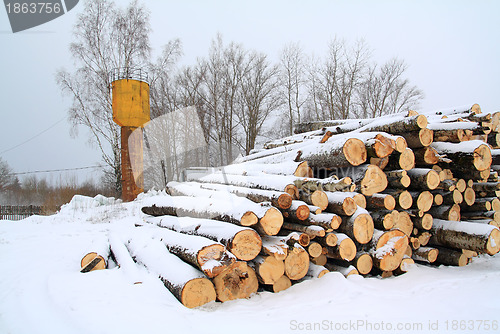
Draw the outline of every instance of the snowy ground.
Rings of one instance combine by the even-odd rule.
[[[176,300],[160,281],[143,269],[131,270],[116,268],[83,274],[79,272],[81,258],[91,244],[106,241],[108,231],[120,231],[142,220],[141,202],[107,204],[96,201],[82,201],[65,207],[57,215],[46,217],[34,216],[22,221],[0,221],[0,333],[30,334],[41,333],[87,334],[100,333],[254,333],[389,332],[394,333],[423,332],[491,333],[500,332],[500,256],[481,256],[464,268],[415,266],[405,275],[386,279],[355,277],[345,278],[339,274],[330,273],[320,279],[303,282],[277,294],[261,292],[246,300],[238,300],[225,303],[211,303],[197,309],[187,309]]]

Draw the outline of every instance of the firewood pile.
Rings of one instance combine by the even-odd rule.
[[[157,274],[171,292],[187,307],[195,307],[214,300],[223,301],[247,297],[260,289],[278,292],[306,279],[321,277],[332,270],[347,276],[353,274],[387,277],[405,273],[412,262],[464,266],[479,254],[495,255],[500,249],[500,188],[498,174],[500,167],[500,113],[485,114],[477,104],[470,107],[419,114],[413,111],[371,119],[324,121],[298,124],[292,136],[266,143],[264,147],[211,174],[184,182],[169,182],[166,195],[146,198],[142,210],[146,216],[131,240],[110,240],[111,252],[117,263],[130,262],[127,255]],[[91,256],[82,263],[83,270],[94,261],[96,256]]]

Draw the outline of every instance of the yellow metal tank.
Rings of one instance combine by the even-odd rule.
[[[112,98],[113,120],[116,123],[121,126],[134,127],[141,127],[150,120],[149,86],[146,82],[132,79],[121,79],[112,82]]]

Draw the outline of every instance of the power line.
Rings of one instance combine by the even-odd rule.
[[[101,168],[105,166],[102,165],[97,165],[93,166],[90,166],[73,168],[59,169],[46,170],[34,171],[22,172],[12,173],[9,174],[13,175],[24,175],[28,174],[45,173],[57,172],[70,171],[80,170],[89,169]]]
[[[26,140],[25,141],[10,148],[1,152],[0,151],[0,155],[15,149],[29,142],[38,137],[44,133],[48,131],[66,119],[66,117],[64,117],[58,121],[39,133]]]

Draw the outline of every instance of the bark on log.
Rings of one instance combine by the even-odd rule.
[[[408,171],[407,174],[411,179],[411,183],[408,188],[416,190],[433,190],[437,188],[440,183],[440,179],[439,175],[435,170],[424,168],[415,168]]]
[[[438,252],[437,258],[435,262],[436,264],[440,264],[456,266],[464,266],[468,263],[468,259],[466,255],[460,251],[458,251],[450,249],[443,247],[436,247],[437,250],[438,248],[439,254]]]
[[[299,198],[306,203],[312,205],[319,207],[321,210],[325,210],[327,208],[328,204],[328,198],[324,191],[318,190],[316,190],[312,192],[310,192],[306,190],[301,190],[299,193]]]
[[[259,284],[254,270],[248,266],[246,262],[242,261],[236,261],[220,274],[213,279],[213,283],[215,287],[216,294],[219,301],[223,302],[236,299],[241,299],[250,297],[253,293],[257,292]]]
[[[380,230],[388,230],[392,229],[394,225],[397,221],[399,218],[399,212],[396,210],[376,210],[378,211],[374,211],[370,212],[370,214],[374,223],[374,227]]]
[[[416,166],[429,166],[436,165],[440,160],[440,156],[436,150],[433,147],[429,146],[422,148],[418,149],[414,149],[413,151],[415,158],[415,162]]]
[[[293,218],[288,220],[299,224],[306,225],[310,225],[319,226],[323,228],[328,231],[329,230],[333,230],[338,228],[342,222],[342,218],[336,214],[330,213],[313,214],[311,213],[307,219],[303,220],[293,219]]]
[[[284,218],[289,218],[295,220],[300,220],[304,221],[308,218],[310,214],[310,210],[307,204],[301,201],[294,200],[293,202],[292,200],[292,205],[287,209],[283,209],[279,210],[282,212]]]
[[[434,219],[433,227],[431,228],[431,232],[433,235],[431,242],[438,245],[459,249],[466,249],[492,255],[496,254],[500,249],[500,230],[494,226],[476,223],[460,222],[447,221],[447,220]]]
[[[398,153],[393,153],[390,157],[390,159],[386,169],[393,170],[397,170],[402,169],[407,171],[415,167],[415,156],[412,150],[413,149],[408,148],[403,151],[404,152]]]
[[[216,300],[216,292],[211,281],[204,276],[203,273],[183,261],[176,256],[168,252],[164,246],[160,241],[151,239],[148,240],[136,238],[132,238],[126,245],[130,253],[138,263],[143,265],[158,276],[170,292],[185,306],[189,308],[194,308]]]
[[[492,163],[492,156],[491,151],[487,144],[481,141],[469,141],[456,144],[452,143],[433,143],[432,146],[438,153],[444,155],[453,161],[452,168],[466,172],[469,171],[472,166],[479,171],[483,171],[489,169]]]
[[[290,223],[285,221],[283,224],[283,228],[294,231],[302,232],[308,234],[311,238],[318,237],[322,237],[326,235],[325,231],[322,227],[313,225],[309,226],[294,223]]]
[[[320,278],[324,276],[325,274],[329,273],[329,270],[323,266],[320,266],[313,263],[311,263],[307,274],[306,277],[311,278]]]
[[[431,263],[435,262],[438,256],[439,251],[437,248],[429,247],[421,247],[419,248],[414,250],[413,253],[412,258],[417,261],[421,261],[429,263]]]
[[[309,167],[314,168],[330,168],[334,166],[338,168],[352,166],[357,166],[363,164],[367,159],[367,154],[364,142],[356,138],[345,139],[330,141],[320,145],[321,149],[320,151],[315,145],[313,150],[305,147],[300,151],[300,155],[298,161],[307,161]]]
[[[403,170],[394,170],[392,171],[384,171],[387,177],[388,183],[388,188],[397,189],[404,189],[408,188],[411,183],[411,179],[407,176],[407,171]]]
[[[416,116],[408,117],[385,124],[367,126],[367,131],[376,132],[376,131],[385,132],[392,134],[399,135],[412,131],[418,131],[424,128],[426,128],[428,123],[426,115],[418,115]]]
[[[327,247],[333,247],[337,245],[338,243],[338,238],[337,233],[333,232],[328,232],[324,237],[320,237],[316,239],[322,246]]]
[[[471,211],[488,211],[492,210],[492,206],[491,199],[489,198],[477,198],[474,203],[470,206],[466,205],[465,203],[461,206],[461,210],[465,212],[466,211],[470,212]],[[494,210],[492,211],[496,211],[498,210]]]
[[[394,197],[388,194],[383,194],[377,193],[373,195],[366,198],[366,207],[367,209],[376,210],[392,210],[395,208],[396,204]]]
[[[336,264],[330,262],[324,265],[331,272],[337,272],[341,273],[344,277],[347,277],[351,275],[359,275],[359,274],[358,270],[352,265],[348,265],[350,266],[346,267]]]
[[[429,210],[429,212],[433,217],[434,218],[445,220],[456,221],[460,221],[461,215],[460,205],[455,204],[450,206],[443,205],[438,207],[434,207]]]
[[[352,216],[348,217],[343,217],[343,221],[338,230],[344,233],[361,244],[365,244],[369,242],[373,235],[374,228],[374,224],[369,212],[365,209],[358,207]]]
[[[180,217],[167,216],[163,217],[152,217],[146,218],[146,222],[174,231],[180,233],[191,235],[201,236],[220,243],[226,246],[228,250],[240,260],[247,261],[254,259],[259,253],[262,247],[262,242],[261,238],[257,232],[250,228],[242,227],[227,223],[213,220],[199,219],[188,217]]]
[[[106,269],[108,265],[108,259],[110,255],[110,246],[108,240],[104,239],[94,239],[91,243],[87,248],[87,250],[81,260],[81,268],[80,272],[84,273],[89,272],[95,270],[99,270]]]
[[[411,216],[411,219],[415,227],[421,230],[430,230],[432,226],[433,222],[433,218],[431,214],[427,213],[425,213],[421,216],[417,215]]]

